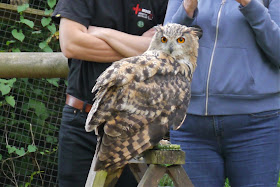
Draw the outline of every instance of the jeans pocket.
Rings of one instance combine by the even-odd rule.
[[[259,118],[269,118],[276,117],[280,115],[280,110],[270,110],[272,111],[267,111],[263,112],[250,114],[252,116],[250,117]]]
[[[85,122],[86,122],[87,114],[87,113],[82,112],[79,110],[70,106],[66,105],[65,105],[63,109],[62,121],[61,125],[64,126],[66,125],[67,126],[75,128],[84,128]]]
[[[62,117],[61,122],[62,120],[62,125],[66,125],[65,124],[73,126],[72,125],[72,124],[76,124],[79,120],[78,121],[80,111],[79,110],[67,105],[65,105],[63,109]]]

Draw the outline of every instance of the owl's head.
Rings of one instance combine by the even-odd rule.
[[[153,37],[148,50],[155,50],[160,51],[172,56],[173,57],[177,60],[183,62],[191,62],[193,65],[195,69],[196,66],[196,60],[198,52],[198,48],[199,46],[198,41],[202,36],[202,29],[198,27],[188,27],[178,24],[172,23],[170,23],[164,26],[156,26],[155,28],[157,31]]]

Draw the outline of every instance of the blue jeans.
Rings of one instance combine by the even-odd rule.
[[[232,187],[254,187],[258,186],[267,187],[276,187],[279,173],[280,155],[280,110],[276,110],[266,112],[244,115],[220,116],[200,116],[188,114],[184,123],[176,132],[172,130],[170,134],[172,143],[179,144],[186,153],[186,163],[184,167],[187,173],[195,187],[220,187],[224,186],[225,178],[228,177]]]
[[[84,187],[85,185],[88,174],[94,154],[97,141],[94,132],[87,133],[84,128],[87,115],[87,113],[80,111],[67,105],[65,105],[63,109],[63,113],[61,125],[59,133],[59,148],[58,169],[59,187]],[[137,182],[132,174],[126,166],[116,186],[121,187],[137,187]]]

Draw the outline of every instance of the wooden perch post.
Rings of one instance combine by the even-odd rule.
[[[175,187],[193,187],[193,184],[191,182],[182,166],[185,162],[185,153],[180,150],[147,150],[143,155],[140,160],[138,159],[134,159],[129,162],[129,166],[131,170],[139,184],[138,183],[138,187],[157,187],[160,180],[164,174],[168,174],[174,183]],[[98,171],[95,176],[92,187],[112,187],[116,184],[117,180],[121,174],[122,170],[119,170],[114,173],[108,173],[105,171]]]

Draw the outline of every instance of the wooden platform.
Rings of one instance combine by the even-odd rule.
[[[138,187],[157,187],[160,180],[164,174],[168,174],[174,183],[175,187],[193,187],[193,184],[191,182],[182,166],[185,162],[185,153],[180,150],[149,150],[144,153],[142,157],[136,158],[129,162],[129,166],[136,179],[138,182]],[[112,173],[108,173],[105,171],[98,171],[95,176],[92,187],[113,187],[116,183],[122,172],[122,168]]]

